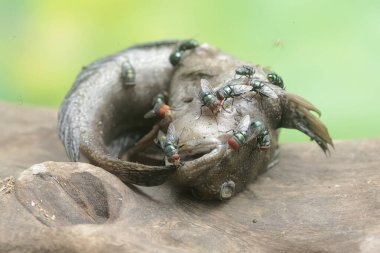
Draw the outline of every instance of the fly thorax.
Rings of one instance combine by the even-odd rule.
[[[152,105],[155,106],[157,104],[164,104],[166,103],[166,99],[167,99],[164,94],[160,94],[162,93],[159,94],[153,98]]]
[[[158,101],[154,104],[154,108],[153,109],[156,115],[159,115],[160,113],[160,109],[166,104],[164,103],[159,100],[156,100]]]
[[[236,141],[242,145],[243,144],[244,144],[247,138],[247,133],[245,132],[237,132],[233,137]]]
[[[255,79],[250,82],[252,83],[250,83],[254,91],[255,90],[261,89],[264,85],[265,84],[261,83],[263,82],[257,79]]]
[[[204,102],[206,95],[207,97],[210,93],[205,92],[201,91],[199,93],[199,98],[200,98],[202,102]]]
[[[269,133],[266,127],[263,125],[260,129],[260,134],[262,137],[269,136]]]
[[[217,99],[214,95],[210,94],[208,94],[203,97],[203,102],[204,102],[206,106],[210,107],[211,106],[217,106]]]
[[[232,88],[228,85],[224,87],[223,88],[223,92],[224,90],[225,97],[227,97],[231,96],[231,95],[233,92]]]
[[[164,148],[164,152],[166,156],[170,157],[175,154],[178,153],[177,149],[175,145],[172,143],[170,142],[166,144]]]
[[[156,104],[165,104],[166,102],[164,98],[162,97],[158,97],[156,101]]]
[[[236,69],[235,72],[236,74],[240,75],[244,75],[245,71],[245,69],[241,67],[240,67]]]
[[[257,120],[256,121],[252,121],[250,126],[252,130],[253,129],[257,129],[261,132],[265,130],[266,128],[261,121]]]

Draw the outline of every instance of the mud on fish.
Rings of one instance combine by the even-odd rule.
[[[203,199],[228,199],[244,189],[259,173],[275,163],[278,158],[278,129],[283,128],[297,129],[307,135],[319,145],[324,152],[328,153],[333,143],[326,127],[313,112],[320,116],[321,112],[313,105],[301,97],[284,90],[283,80],[276,74],[268,72],[261,67],[238,59],[217,49],[209,44],[192,43],[174,40],[151,43],[134,46],[123,51],[96,61],[86,67],[80,72],[62,104],[59,111],[59,134],[69,157],[73,162],[85,159],[117,176],[125,183],[148,186],[159,185],[170,179],[173,183],[190,188],[194,196]],[[156,137],[161,133],[164,139],[169,128],[171,136],[179,137],[160,141],[166,145],[157,145]],[[183,53],[176,64],[172,64],[175,52]],[[169,96],[167,101],[157,96],[166,92]],[[207,95],[200,83],[207,83]],[[144,117],[149,112],[160,117]],[[229,110],[219,110],[222,105]],[[213,99],[212,106],[209,97]]]

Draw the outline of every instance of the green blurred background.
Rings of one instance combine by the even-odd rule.
[[[246,60],[270,67],[283,77],[288,90],[304,97],[321,109],[323,113],[322,119],[327,125],[334,140],[376,137],[380,136],[380,59],[380,0],[335,1],[327,0],[299,0],[203,1],[199,0],[185,1],[172,0],[162,1],[106,1],[94,0],[90,1],[0,0],[0,99],[22,104],[40,105],[58,107],[82,66],[98,58],[118,51],[137,43],[166,39],[194,38],[215,45],[221,49]],[[306,141],[306,137],[295,131],[285,130],[281,141]]]

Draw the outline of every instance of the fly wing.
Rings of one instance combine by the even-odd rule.
[[[163,149],[164,149],[166,141],[166,137],[164,133],[161,131],[159,131],[157,135],[157,137],[154,141],[156,145],[157,145]]]
[[[254,70],[252,66],[248,65],[243,65],[243,69],[244,68],[247,70],[254,72]]]
[[[240,122],[237,127],[237,131],[247,131],[249,127],[250,123],[251,119],[250,121],[250,117],[251,116],[247,115],[245,116],[244,116],[242,120]]]
[[[152,118],[156,117],[157,116],[154,110],[150,110],[152,111],[148,111],[144,116],[145,119]]]
[[[275,92],[270,86],[266,85],[264,85],[259,91],[261,94],[269,98],[274,98],[274,99],[278,98],[278,96]]]
[[[317,108],[308,102],[304,99],[301,99],[297,96],[291,93],[285,92],[283,97],[281,97],[283,106],[283,112],[281,118],[281,127],[297,129],[310,137],[311,139],[316,141],[317,143],[325,153],[329,153],[329,148],[328,144],[332,147],[334,147],[332,139],[329,133],[327,128],[320,119],[310,112],[311,111],[321,112]]]
[[[247,85],[234,85],[230,87],[234,90],[233,91],[234,95],[241,95],[250,91],[251,91],[251,87]]]
[[[174,125],[171,123],[168,128],[166,138],[166,142],[176,143],[178,139],[178,135],[177,137],[176,132]]]
[[[256,137],[262,133],[266,128],[263,122],[258,120],[254,118],[255,119],[252,119],[250,127],[251,134]],[[258,127],[256,124],[253,124],[258,122],[262,122],[261,123]]]
[[[248,85],[249,81],[249,79],[247,78],[234,78],[229,80],[224,84],[227,85],[233,86],[240,85]]]
[[[201,79],[201,91],[204,92],[210,93],[214,94],[213,88],[211,86],[209,82],[205,79]]]

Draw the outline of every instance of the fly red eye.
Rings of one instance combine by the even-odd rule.
[[[217,103],[218,106],[220,106],[222,102],[222,100],[218,100]]]
[[[164,118],[166,111],[170,110],[170,106],[166,105],[163,105],[159,110],[159,114],[162,118],[163,116]]]
[[[228,141],[228,143],[232,149],[236,150],[240,149],[240,144],[236,142],[233,138],[229,138]]]
[[[179,154],[175,154],[171,157],[175,160],[178,161],[180,158]]]

